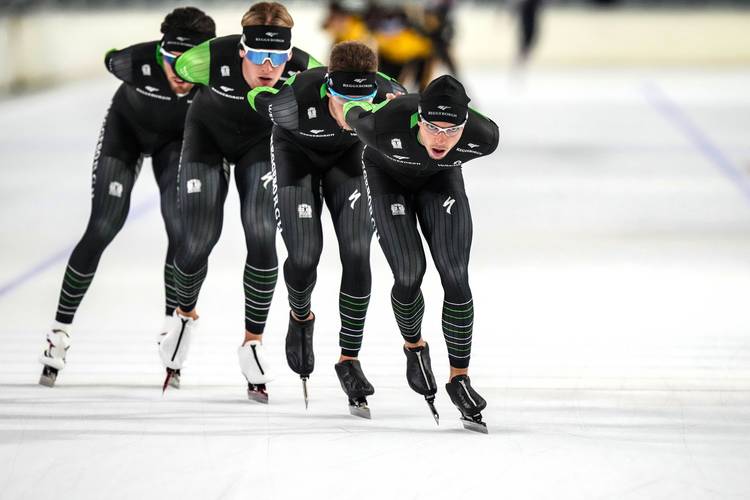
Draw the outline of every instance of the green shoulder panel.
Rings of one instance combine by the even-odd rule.
[[[487,117],[475,109],[474,109],[470,107],[469,106],[469,110],[482,117],[483,118],[487,118]]]
[[[321,62],[316,59],[311,55],[308,54],[309,58],[308,62],[307,69],[317,68],[318,67],[322,67],[323,65]]]
[[[349,111],[356,107],[362,108],[366,111],[373,111],[374,106],[370,103],[365,101],[349,101],[344,105],[343,110],[344,116],[345,118]]]
[[[277,89],[270,87],[265,87],[256,87],[252,89],[248,92],[247,97],[249,103],[253,110],[257,111],[255,103],[255,100],[258,95],[262,93],[268,93],[275,94],[279,92]]]
[[[284,83],[284,85],[291,86],[294,82],[296,78],[298,73],[296,73],[287,78],[287,79]]]
[[[377,74],[385,79],[389,81],[394,81],[394,79],[388,75],[382,72],[379,72],[378,70]]]
[[[210,81],[210,69],[211,65],[210,46],[210,40],[198,45],[190,49],[178,57],[175,66],[175,70],[178,76],[186,81],[204,85],[208,85]]]
[[[377,112],[391,102],[391,100],[387,99],[385,99],[385,100],[377,104],[373,104],[372,107],[372,112],[375,113]]]
[[[161,53],[161,48],[160,43],[157,43],[155,49],[155,58],[158,65],[163,68],[163,57]]]

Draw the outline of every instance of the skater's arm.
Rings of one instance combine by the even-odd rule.
[[[378,93],[375,99],[378,103],[383,100],[391,93],[395,96],[408,94],[408,90],[395,79],[382,72],[378,72],[377,75]]]
[[[105,66],[109,72],[122,81],[128,83],[133,83],[133,47],[129,47],[122,50],[112,49],[107,52],[104,59]]]
[[[475,125],[472,129],[471,135],[467,138],[470,142],[480,144],[477,150],[484,155],[488,155],[492,153],[497,149],[499,142],[499,130],[498,126],[494,121],[475,110],[470,107],[470,119],[475,120]]]
[[[359,139],[365,144],[372,147],[376,146],[376,112],[386,106],[391,100],[386,100],[378,104],[374,104],[362,101],[351,101],[344,105],[344,113],[347,124],[356,132]]]
[[[185,52],[177,58],[175,65],[175,71],[180,78],[188,82],[196,84],[208,85],[210,80],[210,40],[193,47]]]
[[[299,128],[298,111],[298,106],[292,85],[296,75],[289,78],[281,89],[277,89],[269,87],[257,87],[252,89],[247,96],[249,104],[257,113],[267,118],[280,127],[290,130],[295,130]]]

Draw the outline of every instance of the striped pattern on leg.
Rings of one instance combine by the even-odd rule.
[[[473,299],[469,297],[469,300],[459,303],[450,302],[446,300],[443,301],[442,318],[442,329],[448,352],[449,360],[451,366],[459,368],[468,367],[470,358],[474,318]]]
[[[178,305],[177,292],[175,285],[175,280],[174,265],[165,262],[164,269],[164,277],[165,295],[166,299],[165,304],[165,313],[167,316],[171,316]]]
[[[258,334],[262,333],[264,330],[278,276],[278,266],[266,269],[262,269],[252,266],[246,262],[245,267],[243,280],[245,299],[245,327],[247,331]]]
[[[93,279],[95,272],[87,273],[80,273],[68,265],[66,269],[60,294],[56,316],[56,321],[66,324],[71,324],[75,314],[81,302]]]
[[[315,282],[311,283],[309,286],[302,290],[296,290],[287,282],[286,284],[288,292],[288,297],[290,308],[296,317],[304,320],[309,316],[311,308],[311,297]]]
[[[195,273],[189,274],[182,271],[179,266],[175,264],[174,269],[174,277],[179,305],[183,312],[191,312],[195,307],[197,302],[200,289],[207,274],[207,265],[205,265]]]
[[[362,344],[364,326],[370,299],[370,295],[359,297],[340,292],[339,297],[339,309],[341,321],[341,328],[339,336],[339,345],[341,349],[341,354],[345,356],[357,357]]]
[[[402,302],[396,299],[393,293],[391,295],[391,301],[396,320],[402,336],[406,342],[415,343],[421,339],[421,327],[424,311],[424,301],[421,289],[417,296],[413,301],[407,302]]]

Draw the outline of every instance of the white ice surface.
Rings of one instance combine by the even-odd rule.
[[[512,82],[503,74],[473,73],[468,80],[477,107],[500,123],[502,147],[490,158],[471,162],[464,171],[476,226],[470,273],[477,311],[471,379],[490,404],[484,414],[491,433],[486,436],[463,431],[444,389],[437,396],[442,425],[436,427],[422,399],[406,386],[401,342],[389,306],[390,275],[379,247],[373,246],[373,295],[361,359],[377,394],[370,398],[373,421],[350,417],[332,366],[337,356],[337,292],[340,270],[329,217],[325,216],[325,246],[315,295],[317,368],[310,381],[311,407],[305,412],[298,378],[287,368],[282,350],[287,318],[284,288],[279,282],[266,336],[267,350],[277,372],[267,407],[246,401],[235,353],[243,331],[242,273],[244,249],[236,191],[230,190],[222,239],[214,250],[199,304],[203,324],[183,376],[183,388],[160,395],[162,373],[153,338],[162,321],[162,261],[166,243],[148,160],[133,194],[133,217],[104,254],[95,280],[79,311],[68,362],[54,390],[36,385],[44,333],[52,320],[67,254],[82,233],[89,213],[90,163],[100,123],[116,82],[103,79],[0,102],[0,289],[11,283],[0,295],[0,499],[376,499],[750,499],[750,321],[747,298],[750,287],[750,200],[746,186],[750,163],[750,72],[695,71],[540,72]],[[427,307],[424,326],[439,380],[447,379],[447,356],[440,332],[441,289],[431,263],[424,284]],[[40,272],[18,279],[47,261]]]

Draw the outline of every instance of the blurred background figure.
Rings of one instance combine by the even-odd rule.
[[[520,66],[525,64],[528,60],[538,38],[538,19],[543,0],[518,0],[516,7],[519,24],[519,44],[516,64]]]
[[[442,63],[450,74],[457,75],[457,68],[449,49],[455,33],[452,18],[453,0],[438,0],[422,5],[387,5],[372,1],[359,10],[337,1],[329,2],[328,13],[322,26],[332,38],[333,43],[350,40],[360,41],[369,45],[377,52],[379,60],[379,71],[388,74],[414,90],[422,90],[435,75],[437,65]]]

